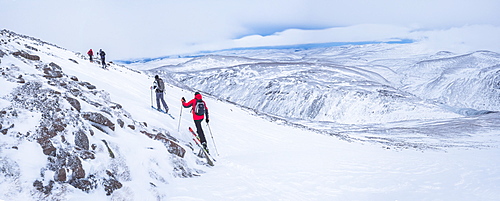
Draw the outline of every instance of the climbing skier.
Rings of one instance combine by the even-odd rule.
[[[94,54],[92,49],[90,49],[87,53],[89,57],[90,62],[93,62],[93,54]]]
[[[153,84],[152,89],[155,89],[156,95],[157,110],[161,111],[160,100],[163,105],[165,110],[165,113],[168,113],[169,109],[169,108],[164,99],[164,93],[165,89],[163,80],[157,75],[155,75],[155,80]]]
[[[186,108],[192,107],[192,110],[193,118],[197,131],[196,131],[200,139],[200,141],[206,151],[208,152],[207,146],[207,142],[202,128],[201,123],[204,119],[206,114],[206,122],[208,123],[209,121],[208,108],[205,103],[202,99],[202,95],[198,92],[196,92],[195,95],[194,99],[193,99],[188,102],[187,103],[184,97],[181,98],[182,105]]]
[[[106,68],[105,57],[106,54],[105,53],[102,49],[100,49],[99,54],[100,55],[103,68]]]

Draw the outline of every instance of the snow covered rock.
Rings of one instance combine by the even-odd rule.
[[[133,196],[135,190],[126,183],[134,179],[130,174],[137,174],[127,161],[128,145],[121,143],[134,144],[132,139],[151,142],[149,150],[163,156],[162,160],[172,164],[159,171],[153,162],[137,171],[145,171],[156,176],[148,176],[139,179],[158,185],[167,182],[170,177],[192,177],[198,172],[185,161],[186,151],[177,139],[171,136],[168,130],[156,127],[147,127],[145,122],[138,122],[118,103],[112,101],[109,93],[97,87],[88,80],[81,80],[74,75],[65,74],[65,69],[91,68],[79,55],[42,41],[3,30],[0,34],[0,87],[0,162],[0,187],[5,190],[0,191],[0,198],[7,196],[13,199],[22,198],[27,194],[34,200],[46,199],[51,200],[59,200],[76,191],[91,194],[102,194],[102,196],[119,196],[124,197]],[[119,190],[119,195],[113,195]],[[157,157],[150,160],[159,160]]]

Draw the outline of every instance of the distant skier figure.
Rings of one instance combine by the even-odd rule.
[[[101,61],[103,68],[106,68],[105,57],[106,53],[101,49],[100,48],[99,54],[101,58]]]
[[[169,109],[169,108],[164,99],[164,93],[165,89],[163,80],[157,75],[155,75],[155,81],[154,81],[152,89],[155,89],[156,95],[157,110],[161,111],[160,102],[160,100],[163,105],[165,110],[165,113],[168,113]]]
[[[87,53],[89,57],[90,62],[93,62],[93,54],[94,54],[92,49],[90,49]]]
[[[196,92],[195,95],[194,99],[193,99],[188,102],[187,103],[184,97],[182,97],[181,101],[183,106],[186,108],[192,107],[192,110],[193,118],[197,131],[196,131],[200,139],[200,141],[206,151],[208,152],[207,146],[207,142],[202,128],[201,124],[206,114],[206,120],[207,124],[209,121],[209,117],[208,108],[205,103],[202,99],[202,95],[198,92]]]

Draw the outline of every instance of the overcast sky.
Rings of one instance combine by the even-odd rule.
[[[384,41],[403,38],[433,42],[450,51],[465,51],[477,49],[485,49],[500,52],[500,0],[302,0],[106,0],[0,0],[0,29],[8,29],[18,33],[36,37],[73,51],[85,53],[92,47],[95,51],[101,48],[105,50],[109,59],[123,59],[161,56],[188,53],[204,50],[214,50],[241,47],[288,45],[306,43],[375,41]]]

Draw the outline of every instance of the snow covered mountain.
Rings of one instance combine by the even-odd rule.
[[[180,141],[167,130],[161,120],[167,116],[160,114],[153,114],[152,121],[137,120],[134,113],[126,110],[129,96],[118,100],[107,92],[121,93],[130,90],[142,90],[149,96],[149,84],[133,82],[138,88],[125,87],[121,84],[133,77],[149,82],[148,77],[136,71],[112,64],[105,71],[97,64],[91,63],[81,55],[33,38],[2,30],[0,34],[1,89],[0,94],[0,130],[2,134],[0,144],[0,187],[0,199],[13,200],[65,200],[69,194],[84,195],[91,192],[97,196],[111,196],[117,199],[124,199],[132,194],[141,195],[149,194],[153,197],[162,196],[163,192],[157,189],[167,184],[172,177],[192,177],[203,172],[196,163],[197,158],[189,151],[193,145]],[[138,186],[127,184],[139,176],[145,183]],[[152,154],[152,156],[144,158],[131,156]],[[120,188],[122,193],[115,193]]]
[[[452,143],[442,141],[446,133],[422,132],[421,124],[415,127],[411,123],[403,127],[423,135],[416,139],[406,139],[394,140],[394,134],[403,134],[407,131],[400,131],[401,122],[417,122],[424,125],[433,125],[437,121],[445,121],[443,127],[449,127],[456,124],[457,118],[496,112],[500,110],[500,90],[498,86],[500,79],[500,54],[487,51],[479,51],[462,55],[445,52],[433,53],[425,50],[418,44],[370,44],[370,45],[284,50],[239,50],[215,52],[211,55],[202,56],[173,65],[169,64],[150,70],[150,72],[164,75],[179,87],[192,88],[254,110],[258,113],[274,117],[315,130],[349,139],[358,138],[365,140],[384,138],[380,142],[394,146],[426,148],[433,147],[463,146],[460,141],[468,139],[458,139]],[[395,124],[391,139],[388,143],[385,134],[379,134],[375,137],[363,128],[367,126],[378,131],[379,124],[385,131],[388,126]],[[430,145],[419,142],[430,138],[441,141]],[[456,132],[466,135],[470,131],[459,128]],[[498,128],[495,120],[486,127]],[[357,133],[358,128],[364,132]],[[482,144],[473,146],[490,146]]]
[[[172,57],[124,66],[111,63],[103,70],[98,63],[90,63],[85,56],[37,39],[2,30],[0,38],[0,200],[315,200],[500,200],[500,171],[498,167],[500,151],[499,76],[500,55],[487,50],[463,54],[430,51],[420,44],[377,44],[334,47],[327,48],[230,50],[179,58]],[[203,159],[196,156],[198,150],[187,130],[187,126],[194,126],[188,109],[181,110],[180,97],[192,98],[194,91],[201,91],[210,110],[211,124],[203,124],[211,151],[218,159],[214,167],[208,166]],[[150,87],[157,73],[167,82],[166,101],[174,118],[151,109],[153,102]]]

